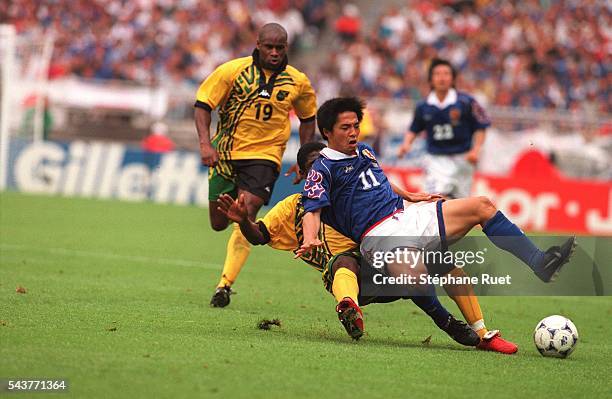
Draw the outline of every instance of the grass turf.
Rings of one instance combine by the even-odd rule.
[[[612,344],[607,340],[612,316],[612,297],[482,297],[481,302],[488,327],[501,328],[503,335],[519,344],[519,354],[510,356],[467,349],[453,343],[408,301],[364,307],[367,335],[357,343],[350,341],[334,315],[334,300],[322,287],[319,274],[288,254],[265,247],[255,248],[239,279],[229,308],[213,309],[207,305],[220,273],[228,232],[214,233],[208,226],[207,211],[198,208],[1,193],[0,204],[0,378],[68,378],[70,397],[313,397],[463,397],[605,397],[612,392],[611,373]],[[562,314],[574,320],[582,340],[574,354],[567,360],[541,358],[532,342],[532,331],[537,321],[550,314]],[[279,318],[283,325],[264,332],[255,327],[262,318]],[[441,298],[451,312],[460,315],[452,300]],[[25,287],[25,295],[15,292],[18,286]],[[431,334],[429,345],[421,342]]]

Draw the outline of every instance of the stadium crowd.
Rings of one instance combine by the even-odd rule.
[[[612,6],[606,1],[550,1],[542,0],[508,1],[487,0],[471,1],[429,1],[413,0],[408,8],[388,7],[381,14],[372,30],[363,30],[358,8],[350,5],[345,6],[339,23],[335,27],[342,49],[331,56],[330,63],[334,68],[325,71],[325,76],[336,75],[341,86],[351,85],[354,92],[377,97],[420,99],[429,89],[426,77],[427,64],[436,55],[450,59],[459,71],[461,88],[479,95],[481,101],[490,104],[539,108],[587,109],[608,113],[612,111],[612,102],[609,95],[612,79],[609,73],[612,48]]]
[[[88,78],[132,80],[149,84],[163,82],[194,87],[219,64],[234,57],[251,54],[255,30],[265,22],[276,21],[288,28],[292,50],[301,51],[303,41],[311,41],[317,49],[329,49],[328,57],[310,78],[326,99],[344,88],[361,95],[394,98],[419,99],[428,91],[425,72],[428,61],[436,55],[449,58],[459,68],[460,88],[476,94],[483,103],[538,108],[587,109],[607,113],[612,112],[610,61],[612,29],[612,7],[604,0],[542,0],[506,1],[496,0],[452,1],[407,0],[404,9],[390,4],[376,8],[381,15],[371,24],[364,20],[372,17],[351,3],[316,0],[232,0],[225,2],[209,0],[140,0],[52,1],[16,0],[11,2],[0,2],[0,21],[14,23],[22,35],[34,35],[53,31],[56,39],[50,74],[53,78],[72,74]],[[328,26],[335,32],[337,43],[328,43],[324,34]]]
[[[72,74],[86,78],[130,80],[149,84],[169,80],[196,86],[218,65],[232,58],[251,54],[257,28],[267,22],[275,20],[287,28],[291,45],[298,46],[300,38],[310,35],[316,37],[325,23],[324,0],[232,0],[225,2],[210,0],[75,0],[51,0],[42,2],[33,0],[17,0],[10,2],[0,2],[0,20],[14,24],[21,35],[34,37],[54,32],[55,42],[50,74],[54,78]]]

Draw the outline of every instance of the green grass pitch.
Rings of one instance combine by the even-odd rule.
[[[334,316],[334,300],[322,287],[319,274],[291,256],[265,247],[254,248],[240,277],[229,308],[213,309],[207,305],[220,273],[228,232],[216,233],[208,227],[207,209],[138,203],[63,198],[4,193],[0,197],[0,378],[68,378],[70,390],[59,397],[140,398],[217,397],[222,398],[434,397],[507,398],[610,397],[612,368],[612,297],[482,297],[481,302],[488,327],[502,330],[503,336],[518,343],[520,350],[515,357],[478,351],[456,345],[409,301],[365,307],[366,337],[352,343]],[[582,337],[574,354],[567,360],[541,358],[532,342],[532,330],[539,319],[552,314],[562,314],[574,320]],[[283,325],[264,332],[255,327],[262,318],[279,318]],[[461,315],[452,300],[440,298],[452,313]],[[432,334],[429,346],[421,342]],[[17,287],[25,287],[26,293],[15,292]]]

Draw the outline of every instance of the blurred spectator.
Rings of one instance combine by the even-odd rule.
[[[196,85],[218,65],[228,59],[248,55],[252,52],[256,29],[263,24],[276,21],[287,27],[292,45],[305,30],[304,14],[319,27],[323,27],[325,3],[319,0],[231,0],[224,2],[209,0],[57,0],[53,1],[16,0],[0,2],[0,21],[15,24],[19,34],[28,37],[54,32],[56,40],[50,71],[51,77],[58,78],[68,74],[87,78],[128,80],[148,84],[156,84],[171,77],[175,85],[180,80],[192,86]]]
[[[366,15],[354,4],[342,1],[306,0],[229,0],[225,2],[210,0],[56,0],[52,1],[14,0],[0,2],[0,21],[13,23],[26,40],[54,31],[56,39],[50,71],[51,78],[73,75],[89,78],[130,80],[145,84],[163,84],[173,88],[185,86],[188,93],[218,65],[228,59],[251,54],[256,28],[266,22],[276,21],[287,27],[294,52],[306,48],[326,51],[328,57],[315,57],[307,69],[319,70],[321,79],[313,78],[314,88],[326,90],[326,98],[348,85],[357,95],[419,100],[428,92],[425,71],[431,59],[437,56],[449,59],[459,69],[462,86],[484,104],[612,112],[611,96],[612,8],[607,1],[542,0],[509,1],[497,0],[406,0],[401,7],[381,1],[369,9],[380,10],[378,16]],[[341,39],[339,45],[323,42],[328,19],[334,23],[330,30]],[[370,31],[365,31],[366,22],[374,25]]]
[[[384,6],[371,33],[361,32],[368,40],[358,40],[354,29],[350,34],[336,27],[339,37],[344,40],[344,48],[333,50],[346,56],[339,57],[330,56],[329,62],[337,66],[339,85],[350,85],[359,95],[413,99],[421,99],[427,92],[425,68],[435,55],[449,59],[459,68],[462,87],[471,92],[483,103],[520,107],[578,109],[608,113],[612,112],[612,101],[609,96],[612,79],[609,75],[612,32],[612,7],[604,1],[579,2],[570,0],[550,1],[529,0],[523,1],[441,1],[409,0],[402,10],[394,5]],[[346,10],[338,21],[347,19]],[[355,52],[355,43],[359,43],[359,50]]]
[[[356,5],[348,3],[344,5],[342,9],[342,13],[335,23],[335,31],[337,32],[341,39],[347,42],[353,42],[357,37],[360,32],[362,23],[359,13],[359,9]]]
[[[172,140],[168,136],[168,129],[167,125],[161,122],[157,122],[152,125],[150,134],[143,139],[141,143],[141,148],[145,151],[153,153],[164,153],[169,152],[174,150],[175,146]]]

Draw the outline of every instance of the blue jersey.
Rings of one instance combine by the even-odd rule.
[[[457,92],[453,89],[448,94],[443,103],[439,102],[434,93],[430,94],[426,100],[418,103],[414,114],[414,118],[410,127],[410,131],[415,134],[425,130],[427,134],[427,151],[432,154],[457,154],[469,151],[472,145],[472,137],[474,132],[481,129],[485,129],[490,126],[490,122],[484,110],[474,98],[464,93]]]
[[[314,163],[308,175],[303,192],[303,203],[306,213],[321,209],[321,220],[345,236],[350,238],[357,243],[361,242],[362,237],[369,228],[384,218],[403,208],[403,199],[395,193],[375,158],[372,148],[363,143],[358,143],[356,155],[349,156],[327,148],[321,150],[321,155]]]

